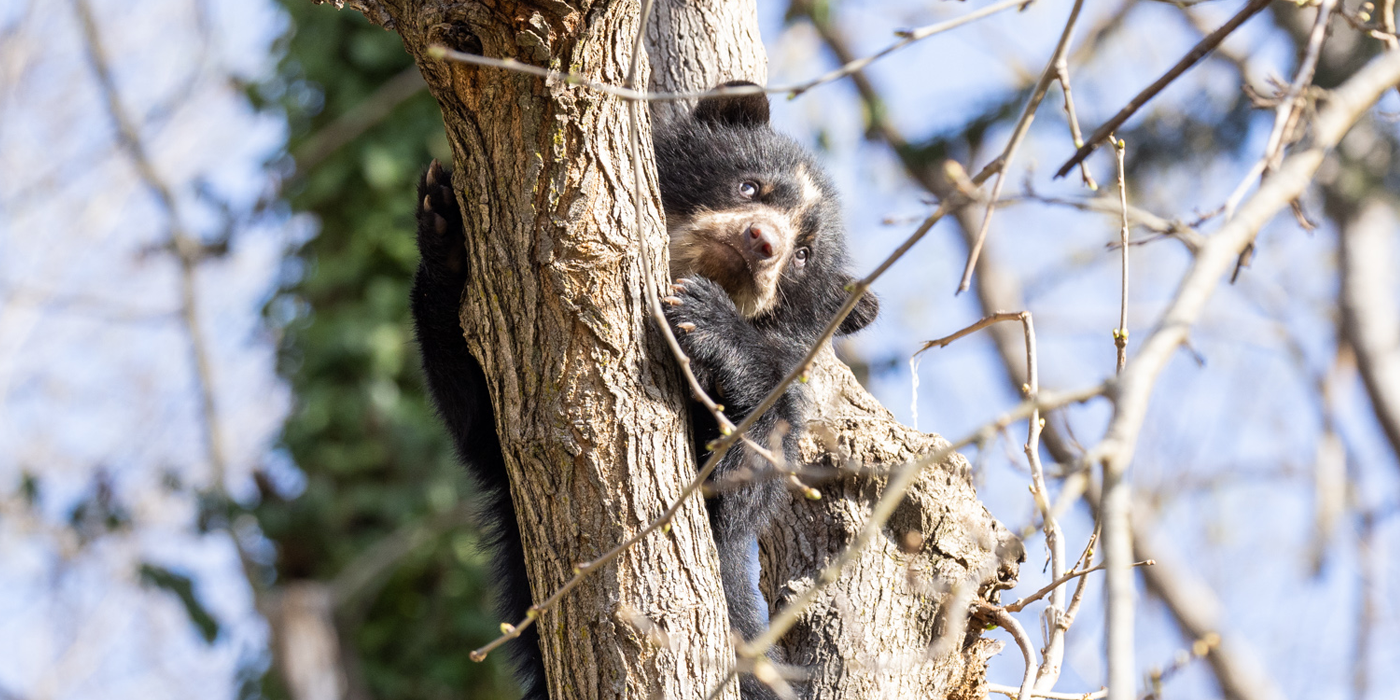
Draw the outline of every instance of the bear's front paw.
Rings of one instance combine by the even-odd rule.
[[[744,322],[726,291],[716,283],[703,277],[677,279],[671,287],[671,294],[663,299],[663,309],[683,350],[692,357],[705,361],[715,359],[718,353],[735,341]]]
[[[422,265],[435,275],[447,279],[461,278],[464,274],[466,256],[462,218],[451,182],[451,173],[434,159],[419,182],[419,201],[417,215],[418,232],[417,236]]]

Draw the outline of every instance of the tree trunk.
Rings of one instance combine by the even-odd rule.
[[[472,275],[464,292],[461,318],[470,350],[485,370],[523,537],[533,596],[539,602],[572,578],[574,565],[594,559],[657,518],[694,476],[696,467],[685,421],[683,385],[647,314],[642,284],[665,284],[663,274],[643,281],[637,251],[627,108],[622,101],[579,87],[511,71],[444,62],[426,55],[432,44],[548,68],[571,70],[610,84],[624,84],[640,12],[636,0],[609,2],[474,3],[404,0],[358,3],[366,15],[398,30],[441,106],[455,161],[454,184],[463,208],[469,269],[492,272]],[[718,684],[731,664],[728,623],[713,545],[702,501],[692,498],[677,515],[668,534],[649,535],[568,594],[538,621],[552,699],[695,697]],[[647,158],[643,198],[646,243],[655,271],[667,270],[655,171]],[[667,634],[658,638],[638,612]]]
[[[454,177],[465,220],[470,267],[497,273],[473,276],[463,296],[462,320],[469,346],[485,368],[524,540],[534,596],[539,601],[570,579],[573,564],[592,559],[654,520],[696,473],[684,412],[684,389],[645,312],[642,283],[662,285],[662,273],[643,281],[636,253],[626,104],[612,97],[517,72],[441,62],[426,55],[429,44],[583,74],[608,84],[623,85],[640,10],[637,1],[484,5],[437,0],[332,0],[400,32],[441,105],[457,166]],[[1020,545],[975,499],[963,457],[955,455],[925,473],[878,541],[833,583],[780,644],[786,659],[812,673],[798,689],[811,698],[983,697],[986,659],[1002,646],[979,638],[979,625],[945,639],[944,631],[959,628],[966,608],[943,612],[939,603],[955,588],[990,597],[1014,580]],[[734,662],[713,543],[701,501],[693,499],[679,512],[668,535],[651,535],[571,592],[539,621],[552,698],[700,698],[717,685]],[[828,350],[810,375],[816,405],[803,446],[804,459],[836,469],[818,501],[795,500],[763,540],[763,587],[775,608],[813,585],[816,573],[852,540],[882,492],[892,467],[947,443],[897,424]],[[653,90],[698,90],[732,79],[765,80],[766,64],[752,1],[659,1],[647,34]],[[655,272],[667,270],[654,164],[646,159],[643,233]],[[638,612],[665,632],[662,645],[638,623]],[[653,115],[661,119],[688,105],[653,104]],[[736,697],[734,683],[720,697]]]

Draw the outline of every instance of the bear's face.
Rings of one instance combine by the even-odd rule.
[[[789,173],[731,166],[730,172],[713,172],[703,203],[668,217],[672,278],[681,278],[698,274],[716,281],[726,290],[744,316],[751,319],[772,309],[778,302],[781,287],[800,279],[813,258],[814,249],[821,250],[829,242],[821,240],[824,200],[828,200],[811,171],[804,164]]]
[[[690,118],[664,125],[657,133],[656,144],[661,190],[669,234],[672,279],[701,275],[721,285],[746,319],[765,316],[796,299],[806,314],[835,310],[851,277],[841,270],[845,257],[835,190],[808,152],[794,141],[773,131],[768,124],[768,101],[761,95],[713,98],[701,102]]]

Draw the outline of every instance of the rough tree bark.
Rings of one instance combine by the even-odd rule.
[[[626,104],[581,88],[514,72],[441,62],[426,55],[430,44],[582,74],[612,84],[623,85],[640,10],[637,2],[453,2],[446,0],[332,0],[400,33],[442,108],[456,166],[454,182],[464,212],[470,266],[495,273],[473,277],[463,295],[462,321],[469,346],[486,371],[524,538],[534,597],[540,600],[571,578],[574,563],[590,560],[654,520],[695,472],[684,420],[683,386],[645,311],[642,284],[664,284],[664,236],[652,162],[645,163],[645,240],[657,276],[642,280],[634,228]],[[871,545],[781,642],[788,660],[813,672],[803,694],[817,698],[859,698],[876,696],[981,697],[987,659],[1001,645],[979,639],[979,628],[938,645],[947,620],[939,615],[942,593],[956,584],[990,597],[1014,578],[1019,545],[978,503],[966,477],[966,461],[956,455],[929,471],[909,495],[883,539]],[[712,538],[698,498],[679,512],[668,535],[652,534],[566,596],[539,621],[552,698],[702,697],[722,679],[733,660]],[[766,593],[777,606],[813,584],[815,573],[851,540],[882,492],[890,468],[947,443],[896,424],[828,350],[811,375],[817,406],[803,456],[837,470],[819,502],[795,501],[763,543]],[[753,2],[661,2],[648,33],[655,89],[698,89],[735,77],[763,81],[765,63]],[[637,623],[639,612],[667,634],[661,639]]]
[[[473,275],[464,293],[461,318],[470,349],[485,369],[524,541],[534,597],[540,601],[572,577],[574,564],[594,559],[656,518],[696,473],[684,420],[683,388],[645,311],[642,283],[660,286],[662,275],[643,281],[637,255],[626,105],[615,98],[520,73],[444,62],[426,55],[431,44],[553,68],[573,70],[613,84],[623,84],[640,13],[637,2],[491,2],[400,1],[358,3],[368,17],[398,31],[441,107],[455,158],[454,184],[463,209],[470,269],[491,273]],[[718,684],[729,665],[729,631],[711,538],[702,503],[695,499],[677,514],[669,534],[648,537],[581,584],[538,621],[552,698],[688,697]],[[654,270],[665,271],[663,234],[654,173],[648,164],[644,231]],[[660,645],[636,622],[638,612],[666,631],[669,645]]]
[[[1356,353],[1358,367],[1376,416],[1396,456],[1400,459],[1400,311],[1397,307],[1394,281],[1397,241],[1393,206],[1373,193],[1353,210],[1350,217],[1336,219],[1340,228],[1342,329],[1344,336]]]

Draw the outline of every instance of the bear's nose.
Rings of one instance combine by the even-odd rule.
[[[746,230],[746,236],[751,249],[759,258],[766,259],[774,256],[774,245],[775,239],[772,229],[756,223],[751,223]]]

